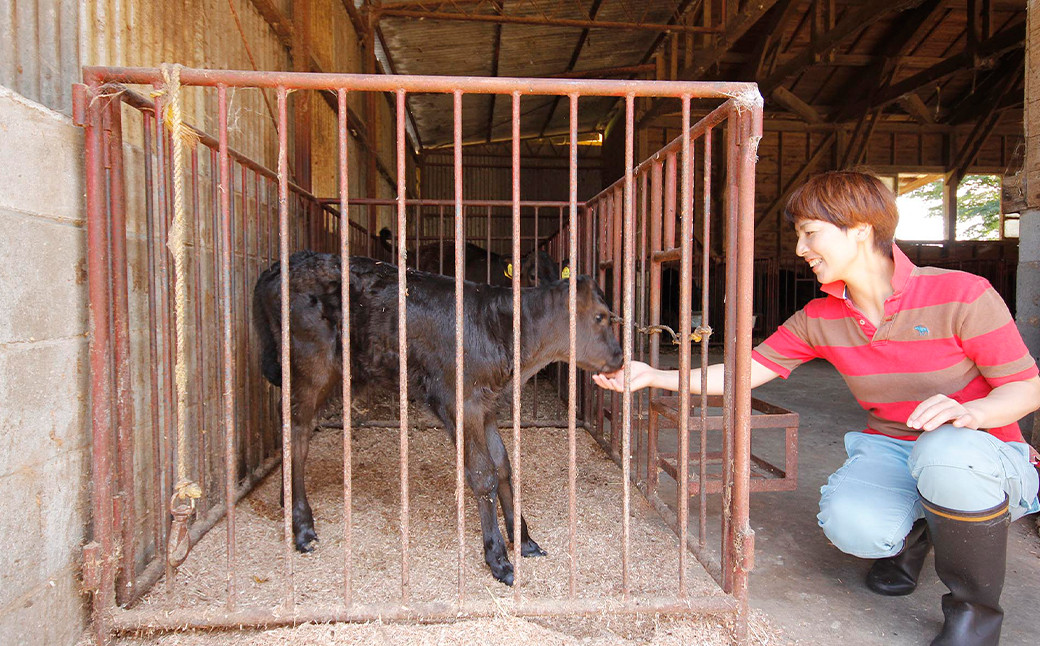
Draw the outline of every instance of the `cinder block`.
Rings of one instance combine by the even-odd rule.
[[[82,222],[84,218],[83,161],[83,132],[67,117],[33,102],[5,88],[0,87],[0,164],[4,169],[4,179],[0,186],[0,206],[27,213],[32,213],[72,222]]]
[[[51,577],[18,599],[6,606],[0,606],[0,633],[4,638],[3,643],[13,645],[29,644],[70,645],[76,643],[87,624],[87,598],[80,590],[78,568],[69,567],[61,571],[53,573]]]
[[[1019,259],[1020,263],[1035,262],[1040,261],[1040,210],[1031,209],[1020,214],[1020,232]]]
[[[87,342],[83,336],[54,342],[10,345],[0,349],[0,429],[0,477],[28,469],[34,469],[57,458],[60,454],[80,448],[89,442],[89,394]]]
[[[73,567],[79,562],[81,545],[87,519],[89,451],[85,448],[63,453],[55,460],[0,477],[0,491],[9,492],[0,497],[0,535],[7,538],[5,547],[0,552],[0,608],[9,608],[34,590]],[[38,640],[17,643],[58,643]]]
[[[35,341],[83,335],[87,327],[87,303],[86,242],[84,228],[70,224],[22,214],[0,206],[0,291],[0,344]]]

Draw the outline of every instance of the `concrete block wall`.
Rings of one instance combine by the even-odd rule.
[[[1026,144],[1026,155],[1024,173],[1024,191],[1027,207],[1020,217],[1020,259],[1017,275],[1017,323],[1026,343],[1034,357],[1040,357],[1040,0],[1030,0],[1028,7],[1026,44],[1026,75],[1024,124]],[[1040,413],[1034,415],[1032,428],[1023,428],[1027,440],[1032,436],[1032,445],[1040,447]]]
[[[83,133],[71,120],[0,85],[0,167],[4,168],[0,189],[0,534],[6,543],[0,553],[0,644],[73,644],[80,635],[86,620],[85,597],[80,593],[79,551],[87,531],[90,480],[86,252],[82,167]]]

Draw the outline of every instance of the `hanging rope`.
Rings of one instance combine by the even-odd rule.
[[[201,487],[189,478],[187,452],[187,360],[186,319],[188,307],[185,274],[187,231],[185,209],[184,164],[185,144],[192,148],[198,141],[198,135],[183,123],[180,93],[180,65],[162,64],[161,69],[164,81],[165,109],[162,116],[165,126],[172,134],[174,213],[173,221],[166,244],[173,258],[174,277],[176,338],[175,383],[177,422],[177,480],[171,502],[171,510],[174,517],[174,526],[171,530],[167,558],[174,566],[179,565],[187,555],[187,520],[194,509],[196,500],[201,497]]]

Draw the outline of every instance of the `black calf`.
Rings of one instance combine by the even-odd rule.
[[[514,572],[497,521],[496,498],[500,501],[509,539],[514,540],[514,519],[510,462],[495,421],[498,402],[510,390],[513,370],[512,329],[513,299],[510,289],[466,282],[464,287],[465,347],[462,424],[464,429],[466,478],[478,504],[486,559],[494,577],[511,586]],[[341,349],[340,257],[301,251],[290,258],[290,298],[291,330],[293,531],[298,551],[312,551],[310,543],[317,538],[305,489],[304,470],[310,437],[325,401],[341,388]],[[411,400],[426,405],[454,438],[458,416],[455,406],[455,310],[454,279],[423,272],[407,272],[408,395]],[[350,262],[351,367],[354,386],[396,388],[399,376],[398,329],[398,278],[396,266],[356,256]],[[568,360],[568,281],[521,291],[521,379],[525,380],[550,362]],[[577,287],[577,363],[582,369],[599,372],[616,370],[622,366],[622,352],[610,328],[610,313],[598,288],[589,277],[579,277]],[[278,262],[260,276],[254,289],[254,323],[261,340],[261,368],[268,381],[280,386],[280,271]],[[520,519],[521,552],[525,557],[545,554],[530,537],[524,518]]]

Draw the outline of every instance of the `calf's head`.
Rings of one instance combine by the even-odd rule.
[[[535,286],[552,284],[561,278],[560,268],[547,252],[540,250],[536,250],[529,253],[521,259],[520,281],[522,286]]]
[[[619,343],[612,330],[612,315],[606,303],[602,292],[594,280],[588,276],[579,276],[576,289],[576,359],[578,367],[584,370],[609,373],[620,369],[623,364],[623,354]],[[568,288],[568,281],[563,281],[555,287],[563,290],[565,299]]]

